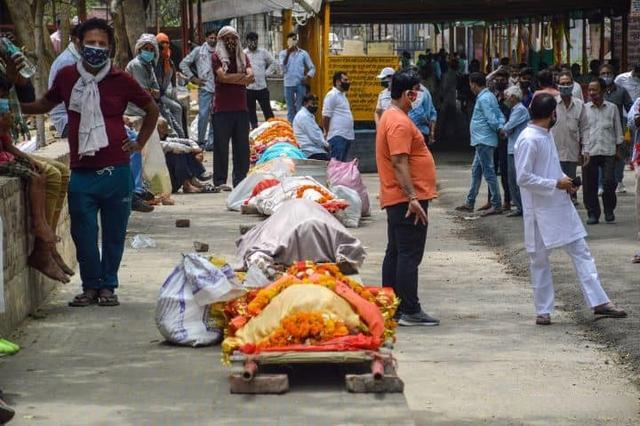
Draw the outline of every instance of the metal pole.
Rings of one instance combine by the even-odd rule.
[[[605,50],[604,41],[605,43],[605,20],[604,13],[601,17],[600,22],[600,40],[599,59],[602,64],[604,62]]]
[[[587,41],[587,20],[583,14],[582,25],[583,23],[582,34],[582,72],[585,76],[588,72],[588,64]]]
[[[621,62],[621,71],[627,71],[628,67],[628,13],[624,13],[622,16],[622,44],[621,57],[622,55]]]

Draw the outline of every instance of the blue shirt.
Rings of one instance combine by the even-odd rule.
[[[70,65],[76,64],[80,56],[72,42],[70,43],[66,49],[55,59],[51,66],[48,81],[48,88],[51,88],[58,73],[61,69]],[[67,110],[66,109],[64,103],[60,103],[51,110],[49,114],[58,135],[62,135],[63,132],[68,122]]]
[[[475,146],[480,144],[494,147],[498,147],[498,131],[504,126],[505,122],[504,116],[500,110],[498,102],[495,96],[486,87],[478,95],[475,104],[470,126],[471,142],[471,146]]]
[[[308,53],[302,49],[298,49],[290,54],[286,66],[284,63],[286,56],[287,50],[281,51],[279,55],[279,61],[284,73],[284,87],[295,87],[301,84],[305,76],[313,77],[315,74],[315,67]],[[308,71],[305,73],[305,66]]]
[[[314,115],[309,112],[306,107],[302,107],[295,116],[293,123],[294,134],[302,152],[308,157],[315,154],[326,154],[327,152],[326,148],[328,145],[324,139],[324,135],[318,124],[316,123]]]
[[[433,103],[431,95],[428,89],[421,85],[423,100],[417,107],[412,109],[408,114],[410,118],[422,133],[426,135],[430,134],[429,123],[437,121],[437,113]]]
[[[518,103],[511,111],[509,120],[508,120],[503,129],[507,133],[508,139],[508,155],[514,155],[514,146],[520,134],[527,126],[530,118],[528,110],[522,103]]]

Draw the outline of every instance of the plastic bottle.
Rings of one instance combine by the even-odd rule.
[[[10,58],[13,58],[18,55],[21,54],[21,50],[10,40],[5,37],[0,37],[0,49],[4,54]],[[36,70],[35,66],[31,63],[25,55],[24,57],[23,67],[19,71],[22,77],[29,79],[35,75]]]

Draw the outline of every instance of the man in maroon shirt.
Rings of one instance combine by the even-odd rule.
[[[115,291],[118,285],[117,274],[124,249],[126,229],[131,208],[132,182],[129,164],[131,152],[141,150],[154,130],[160,112],[153,100],[128,74],[111,66],[109,54],[114,45],[113,29],[104,20],[93,18],[82,24],[78,30],[81,47],[82,62],[61,69],[52,86],[44,97],[32,103],[21,104],[25,114],[44,114],[63,101],[68,113],[68,137],[70,148],[70,165],[72,170],[69,186],[69,207],[72,234],[79,264],[83,291],[70,302],[70,306],[86,306],[97,303],[102,306],[114,306],[119,304]],[[146,113],[137,142],[128,141],[122,116],[129,102],[141,107]],[[98,213],[102,230],[102,258],[98,246]]]
[[[233,185],[235,186],[245,178],[249,169],[249,121],[246,94],[246,86],[254,81],[254,77],[249,60],[241,47],[238,34],[233,27],[225,26],[218,33],[218,42],[212,58],[212,67],[215,77],[214,120],[214,185],[222,190],[231,191],[230,187],[226,184],[228,175],[229,140],[231,139],[233,150]]]

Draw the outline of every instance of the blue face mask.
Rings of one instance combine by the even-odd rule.
[[[82,52],[82,56],[85,62],[94,68],[101,68],[105,65],[109,58],[109,50],[110,49],[96,46],[90,46],[84,45]]]
[[[0,98],[0,114],[6,114],[10,112],[9,100],[5,98]]]
[[[139,54],[140,59],[144,62],[147,63],[149,63],[153,61],[155,57],[155,53],[151,51],[143,50],[141,50]]]

